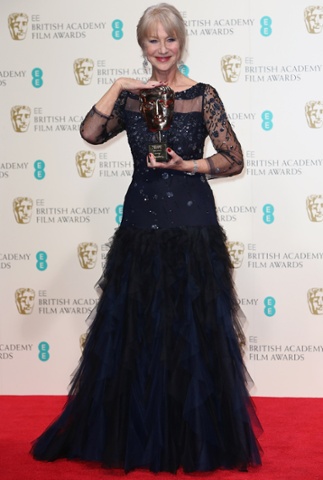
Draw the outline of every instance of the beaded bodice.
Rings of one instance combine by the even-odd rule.
[[[150,132],[139,109],[139,96],[129,92],[123,92],[119,97],[111,114],[107,116],[99,112],[94,106],[81,124],[81,135],[89,142],[95,144],[103,143],[126,129],[134,164],[133,178],[125,199],[122,224],[143,228],[163,228],[177,226],[209,225],[216,222],[215,206],[212,192],[204,174],[189,175],[181,171],[148,168],[146,162],[149,144],[157,141],[155,133]],[[185,160],[202,159],[205,140],[208,134],[217,152],[214,156],[217,176],[233,174],[235,166],[240,164],[242,160],[240,145],[227,119],[223,105],[216,91],[209,85],[199,83],[184,91],[175,93],[175,104],[173,120],[170,128],[162,133],[162,140],[180,156]]]

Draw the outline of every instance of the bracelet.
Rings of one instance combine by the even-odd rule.
[[[198,164],[196,159],[194,159],[193,162],[193,171],[191,172],[187,172],[187,175],[195,175],[197,173],[198,169]]]

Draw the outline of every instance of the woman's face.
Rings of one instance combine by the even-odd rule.
[[[153,69],[155,69],[161,72],[167,72],[177,67],[177,63],[179,62],[181,54],[179,42],[175,34],[173,36],[169,36],[165,30],[162,24],[158,22],[155,29],[150,32],[144,43],[144,54],[149,62],[151,63]]]

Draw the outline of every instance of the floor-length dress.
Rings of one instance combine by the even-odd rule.
[[[243,468],[261,463],[259,446],[256,437],[261,428],[247,389],[248,375],[244,366],[240,345],[243,335],[238,317],[239,310],[231,274],[231,264],[225,244],[225,235],[218,223],[212,191],[204,174],[191,175],[178,171],[163,169],[148,169],[146,163],[148,144],[155,141],[154,134],[149,131],[139,110],[138,96],[129,92],[122,92],[110,116],[103,115],[93,106],[81,126],[81,134],[90,143],[101,144],[126,129],[134,163],[133,179],[125,197],[122,223],[113,237],[100,285],[102,294],[93,315],[80,365],[74,374],[68,399],[62,413],[33,444],[32,453],[36,459],[52,461],[58,458],[78,459],[101,462],[104,467],[121,468],[127,472],[137,468],[174,472],[181,467],[185,472],[213,470],[219,468]],[[202,158],[205,138],[209,135],[217,152],[216,176],[233,174],[241,162],[239,156],[240,146],[227,119],[221,100],[213,87],[200,83],[175,94],[175,111],[170,129],[163,133],[168,146],[186,160]]]

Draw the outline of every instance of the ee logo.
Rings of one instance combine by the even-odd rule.
[[[47,261],[47,256],[46,252],[42,251],[38,251],[36,255],[36,259],[37,261],[36,266],[39,271],[43,271],[47,269],[48,266]]]
[[[273,128],[273,124],[272,120],[273,118],[273,114],[271,111],[267,110],[263,112],[262,111],[261,119],[262,117],[262,122],[261,127],[262,125],[263,130],[268,131],[272,129]]]
[[[38,88],[42,87],[43,83],[43,78],[42,80],[43,73],[42,69],[38,68],[34,68],[32,71],[32,83],[33,87]]]
[[[178,68],[179,68],[179,70],[183,75],[187,77],[189,74],[189,67],[183,63],[184,64],[180,64]]]
[[[35,171],[34,172],[34,177],[38,180],[43,180],[46,174],[45,171],[45,162],[42,160],[36,160],[34,163],[34,167]]]
[[[113,21],[111,25],[112,25],[112,37],[116,40],[120,40],[123,36],[123,22],[120,20],[117,19]]]
[[[49,351],[50,347],[48,343],[43,341],[39,343],[38,348],[39,352],[38,356],[39,360],[43,361],[44,362],[48,361],[50,357]]]
[[[274,214],[274,209],[273,205],[269,204],[265,204],[263,208],[263,214],[264,212],[263,219],[264,223],[269,224],[273,223],[275,219]]]
[[[115,221],[116,219],[116,222],[120,225],[122,219],[123,211],[123,205],[118,205],[115,210],[116,214]]]
[[[264,307],[264,312],[266,316],[271,317],[275,315],[276,314],[276,310],[275,307],[276,301],[273,297],[269,296],[264,299],[264,303],[265,309]]]
[[[272,24],[272,20],[269,16],[265,16],[260,19],[260,26],[261,24],[260,32],[262,36],[267,37],[271,35],[272,33],[272,27],[271,29]]]

